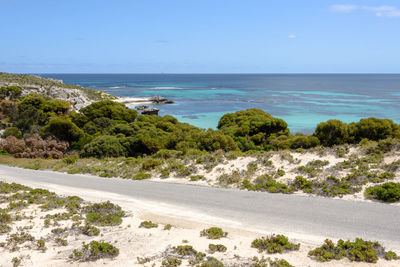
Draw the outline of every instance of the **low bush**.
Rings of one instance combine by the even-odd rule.
[[[211,253],[220,252],[225,252],[227,251],[227,247],[221,244],[209,244],[209,249]]]
[[[58,238],[54,238],[56,239],[54,240],[57,245],[62,246],[67,246],[68,244],[67,240],[59,237],[56,237]]]
[[[37,134],[32,135],[23,139],[18,139],[13,136],[9,136],[0,142],[0,149],[6,151],[15,157],[20,158],[50,158],[59,159],[63,157],[69,147],[68,142],[63,141],[59,141],[55,139],[49,138],[44,140]]]
[[[139,228],[148,228],[146,229],[154,228],[158,228],[158,224],[154,223],[151,221],[144,221],[140,223]]]
[[[98,236],[100,234],[100,230],[97,227],[89,225],[87,225],[79,227],[80,231],[85,235],[90,236]]]
[[[257,239],[253,240],[251,247],[258,249],[260,253],[264,251],[268,253],[280,253],[288,251],[299,250],[300,246],[300,244],[296,244],[289,242],[289,238],[283,235],[272,235],[268,237],[264,237]]]
[[[339,240],[335,246],[333,241],[326,239],[324,244],[322,246],[310,251],[309,251],[308,255],[316,259],[316,260],[324,262],[332,260],[339,260],[345,257],[352,261],[376,263],[379,257],[385,257],[385,251],[383,247],[377,242],[365,241],[360,238],[356,238],[355,242]]]
[[[121,207],[112,203],[108,201],[107,202],[97,203],[88,206],[83,209],[86,214],[86,222],[89,224],[94,224],[100,226],[113,226],[118,225],[122,223],[122,218],[125,214]]]
[[[113,258],[119,255],[119,249],[108,243],[104,242],[91,241],[88,245],[84,243],[82,249],[78,250],[76,248],[70,256],[69,256],[71,260],[82,261],[89,261],[96,260],[102,258]]]
[[[400,183],[389,182],[381,185],[378,185],[366,188],[365,193],[365,195],[367,198],[380,200],[386,202],[395,202],[400,201]]]
[[[175,258],[169,258],[167,259],[162,261],[162,262],[161,266],[164,267],[176,267],[181,265],[182,261],[182,260]]]
[[[171,224],[166,224],[163,229],[164,230],[169,230],[167,231],[171,230],[172,226]]]
[[[389,251],[385,253],[385,259],[388,260],[396,260],[400,259],[400,258],[396,253],[392,251]]]
[[[284,184],[277,182],[272,178],[268,175],[264,175],[262,176],[261,176],[256,179],[254,184],[249,181],[249,180],[245,179],[242,183],[242,188],[251,191],[265,191],[271,193],[292,193],[294,189]]]
[[[173,248],[174,252],[181,256],[195,256],[198,252],[190,245],[181,245]]]
[[[224,266],[222,262],[215,258],[210,256],[208,256],[202,263],[197,266],[202,267],[222,267]]]
[[[151,178],[151,174],[147,173],[144,173],[140,172],[138,173],[132,177],[135,180],[142,180]]]
[[[228,233],[223,231],[221,228],[217,227],[210,227],[212,228],[205,229],[200,232],[200,236],[205,236],[209,239],[219,239],[227,236],[228,234]]]
[[[45,240],[41,239],[37,240],[36,243],[37,249],[43,252],[45,252],[47,249],[45,242]]]

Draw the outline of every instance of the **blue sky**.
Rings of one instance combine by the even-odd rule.
[[[373,0],[344,1],[314,0],[292,1],[252,0],[118,0],[113,1],[71,0],[0,0],[0,71],[24,73],[233,73],[400,73],[400,1],[390,0],[381,1]]]

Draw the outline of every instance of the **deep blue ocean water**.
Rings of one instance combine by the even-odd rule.
[[[216,128],[219,118],[226,113],[249,108],[259,108],[274,116],[284,119],[288,124],[291,132],[311,133],[319,122],[331,119],[337,119],[347,122],[357,121],[361,118],[370,117],[389,118],[400,124],[400,74],[230,74],[39,74],[43,77],[61,79],[65,83],[78,84],[85,87],[101,90],[118,96],[129,97],[146,97],[156,95],[161,95],[176,102],[175,104],[158,106],[161,115],[169,114],[185,122],[204,128]]]

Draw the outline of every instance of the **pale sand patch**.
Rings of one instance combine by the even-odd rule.
[[[282,258],[297,266],[323,266],[319,263],[306,256],[308,251],[321,244],[324,239],[319,239],[302,236],[289,236],[292,242],[301,242],[301,249],[298,251],[280,254],[269,255],[264,253],[260,254],[257,250],[250,247],[253,239],[272,233],[259,232],[233,227],[231,223],[214,218],[206,218],[211,224],[204,223],[197,220],[182,219],[170,216],[159,215],[158,212],[165,215],[170,207],[164,206],[157,208],[151,203],[137,202],[123,201],[122,196],[114,195],[105,197],[101,192],[88,191],[79,193],[88,196],[88,199],[99,201],[106,198],[123,205],[128,214],[121,225],[116,227],[101,227],[102,237],[93,238],[81,235],[77,236],[71,235],[67,237],[68,246],[62,247],[56,246],[51,238],[46,243],[49,248],[45,253],[36,250],[32,247],[26,247],[17,252],[1,251],[0,266],[8,266],[13,257],[22,257],[23,266],[98,266],[102,265],[113,266],[143,266],[137,262],[137,257],[143,258],[148,257],[154,259],[146,266],[151,266],[154,262],[157,266],[161,266],[162,254],[168,247],[189,244],[199,251],[208,253],[208,247],[209,243],[222,244],[227,247],[227,252],[212,254],[216,258],[225,262],[227,266],[248,266],[244,263],[253,257],[268,256],[272,258]],[[82,240],[87,242],[100,239],[109,242],[120,249],[120,255],[114,259],[102,259],[95,262],[76,263],[68,262],[68,256],[74,248],[80,248]],[[50,228],[44,228],[42,218],[46,214],[61,212],[63,210],[54,210],[50,212],[43,212],[33,205],[24,211],[25,216],[30,214],[37,215],[32,219],[19,221],[13,226],[34,226],[30,232],[37,239],[41,238],[52,237],[50,233]],[[200,236],[199,232],[203,229],[211,226],[220,226],[229,233],[227,238],[223,238],[219,240],[211,240]],[[345,260],[323,263],[324,266],[397,266],[395,262],[390,262],[383,260],[379,260],[378,265],[352,262]],[[158,228],[146,229],[137,227],[144,220],[151,220],[159,224]],[[162,230],[165,224],[173,225],[172,229],[168,231]],[[69,192],[68,188],[57,187],[57,192]],[[70,222],[61,222],[59,227],[70,226]],[[190,216],[203,217],[203,214],[192,214]],[[182,266],[188,266],[188,262],[184,260]],[[0,242],[5,241],[5,237],[1,236]]]

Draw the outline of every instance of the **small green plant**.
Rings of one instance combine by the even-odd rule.
[[[100,230],[96,227],[91,225],[86,225],[79,227],[79,228],[84,235],[91,236],[98,236],[100,234]]]
[[[11,262],[13,265],[13,267],[17,267],[20,266],[21,262],[22,264],[22,259],[18,257],[13,257],[15,258],[12,258]]]
[[[144,173],[140,172],[138,173],[132,177],[135,180],[142,180],[151,178],[151,174],[147,173]]]
[[[209,239],[219,239],[228,235],[228,233],[223,231],[221,228],[217,227],[210,227],[212,228],[205,229],[200,232],[200,236],[205,236]]]
[[[309,251],[308,255],[316,259],[316,260],[324,262],[334,260],[339,260],[345,257],[352,261],[376,263],[379,257],[385,256],[385,251],[383,247],[377,242],[365,241],[360,238],[356,238],[355,242],[339,240],[335,246],[333,241],[326,239],[324,244],[322,246],[310,251]]]
[[[171,230],[172,226],[171,224],[168,224],[164,226],[163,230],[169,230],[167,231]]]
[[[365,193],[365,195],[367,198],[380,200],[386,202],[395,202],[400,201],[400,183],[389,182],[381,185],[378,185],[366,188]]]
[[[206,179],[204,175],[193,175],[191,176],[190,177],[190,181],[195,181],[204,180]]]
[[[175,258],[169,258],[167,259],[162,261],[162,262],[161,266],[164,267],[176,267],[181,265],[182,261],[182,260]]]
[[[209,244],[209,249],[211,253],[220,252],[225,252],[227,251],[227,247],[221,244]]]
[[[213,257],[210,256],[206,258],[206,260],[199,265],[197,266],[202,267],[222,267],[224,266],[222,262]]]
[[[10,232],[12,229],[9,225],[5,224],[0,224],[0,234],[4,234]]]
[[[286,193],[288,194],[293,192],[294,190],[295,189],[284,184],[277,182],[272,178],[268,175],[262,175],[255,180],[254,184],[252,183],[248,180],[247,179],[243,180],[242,184],[242,188],[251,191],[266,191],[270,193]]]
[[[151,258],[147,257],[143,258],[139,257],[137,257],[137,261],[139,264],[143,264],[147,263],[151,261]]]
[[[45,252],[47,249],[45,242],[45,240],[41,239],[40,239],[36,241],[37,249],[43,252]]]
[[[181,256],[195,256],[198,252],[190,245],[181,245],[173,248],[174,253],[176,253]]]
[[[96,260],[102,258],[113,258],[119,255],[119,249],[108,243],[104,242],[102,242],[92,241],[88,244],[83,243],[82,249],[79,250],[75,249],[72,254],[69,255],[70,259],[78,261],[85,261]]]
[[[387,253],[386,251],[385,258],[387,260],[395,260],[400,259],[400,258],[396,253],[392,251],[388,251]]]
[[[154,223],[151,221],[144,221],[140,223],[139,228],[146,228],[148,229],[153,228],[157,228],[158,226],[158,224]]]
[[[272,260],[270,259],[269,261],[270,267],[294,267],[294,266],[290,264],[290,263],[283,259],[276,259]]]
[[[86,214],[86,221],[88,224],[92,224],[100,226],[113,226],[118,225],[122,223],[122,218],[125,214],[121,207],[112,203],[108,201],[107,202],[97,203],[88,206],[83,209]]]
[[[56,239],[54,240],[57,245],[62,246],[67,246],[68,244],[67,240],[59,237],[56,237],[58,238],[54,238]]]
[[[264,237],[257,239],[253,240],[251,247],[258,249],[260,253],[264,251],[268,253],[280,253],[288,251],[299,250],[300,246],[300,244],[296,244],[289,242],[289,238],[283,235],[272,235],[268,237]]]

